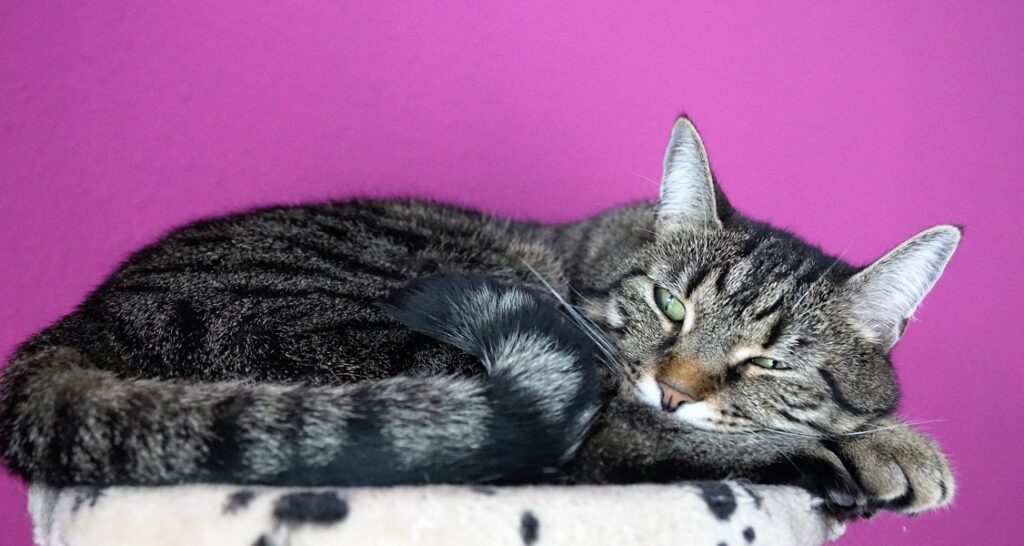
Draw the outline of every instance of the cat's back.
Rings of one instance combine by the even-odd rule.
[[[110,367],[165,377],[207,378],[225,375],[271,379],[327,379],[331,373],[346,381],[393,375],[412,357],[438,371],[464,368],[466,361],[440,345],[396,326],[376,304],[407,281],[437,272],[483,270],[495,272],[512,271],[516,258],[508,253],[511,248],[544,248],[544,227],[495,218],[473,210],[414,200],[353,200],[340,202],[264,208],[198,221],[172,231],[156,242],[134,253],[70,315],[32,339],[22,350],[55,345],[70,345]]]
[[[486,233],[515,231],[515,223],[490,216],[474,210],[425,201],[358,199],[301,205],[266,207],[197,221],[173,230],[156,242],[135,253],[122,265],[119,274],[125,276],[156,270],[164,265],[207,264],[208,268],[243,263],[251,265],[250,271],[259,271],[259,265],[269,260],[299,262],[309,258],[316,262],[328,262],[334,269],[361,265],[383,277],[391,275],[382,270],[408,268],[407,254],[440,246],[472,246],[473,239]]]
[[[227,291],[241,296],[252,290],[270,295],[291,290],[301,294],[334,293],[342,284],[349,288],[339,292],[354,300],[377,299],[411,279],[438,272],[500,268],[510,261],[505,252],[518,246],[546,245],[547,231],[542,226],[490,216],[479,211],[426,201],[362,199],[302,205],[269,207],[198,221],[174,230],[155,243],[131,255],[102,289],[145,291],[161,287],[183,293],[202,291]]]

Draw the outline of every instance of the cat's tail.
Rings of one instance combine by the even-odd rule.
[[[73,348],[55,346],[15,358],[0,379],[0,456],[12,471],[30,481],[53,484],[164,484],[190,482],[368,485],[407,483],[459,483],[535,479],[565,463],[582,440],[600,405],[599,382],[594,369],[594,346],[552,306],[524,290],[475,276],[431,278],[398,294],[385,306],[397,319],[412,328],[438,337],[480,357],[488,372],[486,377],[398,377],[372,382],[335,386],[290,385],[235,381],[201,383],[172,380],[125,378],[97,367]]]

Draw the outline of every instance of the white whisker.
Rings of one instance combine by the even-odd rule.
[[[610,371],[617,373],[624,369],[617,355],[617,350],[598,328],[595,324],[585,317],[562,297],[539,272],[523,259],[523,263],[564,308],[570,317],[587,337],[592,340],[601,352],[609,360],[603,362]]]
[[[927,420],[911,422],[902,422],[898,424],[874,428],[861,431],[837,434],[840,436],[855,436],[869,434],[882,431],[896,429],[908,426],[915,427],[924,424],[939,422],[944,421],[940,419],[935,420]]]
[[[660,187],[660,182],[654,180],[648,177],[638,173],[633,173],[633,175],[654,185],[657,187]]]

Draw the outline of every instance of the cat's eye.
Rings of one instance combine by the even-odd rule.
[[[661,311],[673,322],[680,322],[684,320],[687,313],[686,306],[676,297],[672,293],[665,289],[660,287],[655,287],[654,294],[655,301]]]
[[[756,357],[750,359],[750,362],[758,366],[767,369],[784,370],[790,368],[790,366],[784,362],[766,357]]]

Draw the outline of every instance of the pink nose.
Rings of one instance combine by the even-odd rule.
[[[659,381],[658,384],[661,391],[661,403],[663,410],[670,412],[674,411],[680,406],[685,403],[697,402],[697,398],[693,394],[687,390],[675,387],[663,382]]]

